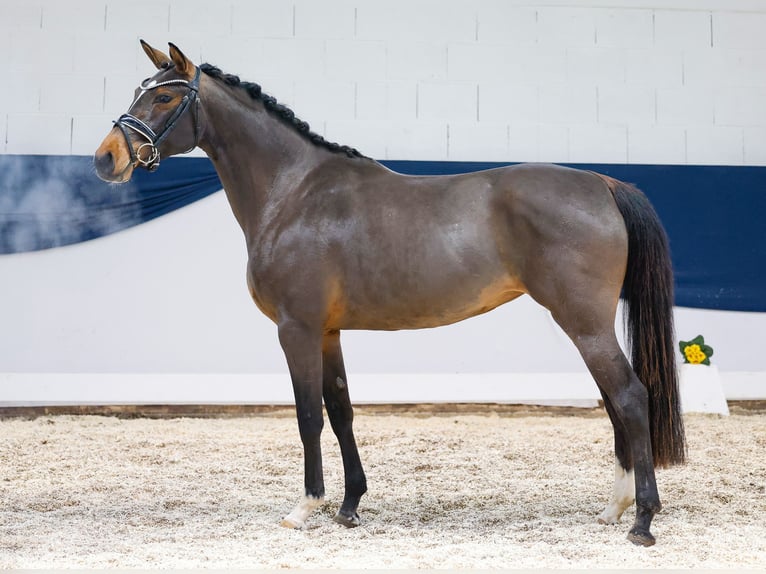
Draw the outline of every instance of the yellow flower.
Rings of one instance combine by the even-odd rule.
[[[707,357],[698,344],[692,344],[694,345],[689,345],[684,348],[684,352],[685,356],[689,363],[694,364],[701,364]]]

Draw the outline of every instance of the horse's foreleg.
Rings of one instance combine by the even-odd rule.
[[[367,491],[366,480],[352,428],[353,418],[353,409],[350,401],[345,370],[340,343],[340,333],[335,331],[325,335],[322,348],[323,366],[323,392],[325,405],[332,428],[338,440],[344,465],[345,485],[345,494],[343,503],[334,520],[347,527],[359,526],[360,520],[357,510],[361,496]]]
[[[281,522],[282,526],[293,528],[303,528],[307,519],[315,509],[324,502],[324,486],[320,437],[323,426],[321,337],[320,333],[298,322],[292,321],[282,321],[279,326],[279,339],[287,360],[294,391],[299,431],[304,450],[305,486],[305,496],[292,511]]]

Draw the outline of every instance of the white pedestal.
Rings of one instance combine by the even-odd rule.
[[[712,413],[724,415],[729,415],[729,411],[722,385],[720,375],[716,366],[681,364],[680,369],[680,389],[682,412]]]

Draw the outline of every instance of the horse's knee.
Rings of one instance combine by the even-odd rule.
[[[318,415],[309,410],[303,411],[299,410],[297,414],[299,431],[300,436],[304,444],[308,442],[319,441],[324,425],[324,421],[320,411]]]

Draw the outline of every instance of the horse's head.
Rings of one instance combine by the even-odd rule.
[[[94,163],[99,178],[111,182],[128,182],[135,168],[141,166],[153,172],[159,166],[160,158],[193,150],[199,142],[202,125],[199,92],[200,70],[174,45],[169,43],[170,57],[141,40],[141,44],[146,54],[158,69],[156,74],[143,82],[135,91],[134,100],[127,112],[114,122],[114,127],[100,145],[94,156]]]

